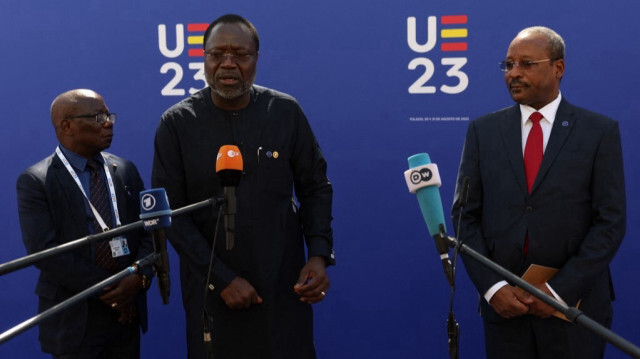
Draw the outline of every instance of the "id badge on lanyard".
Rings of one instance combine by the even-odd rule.
[[[109,229],[109,228],[97,211],[87,196],[77,174],[58,146],[56,149],[56,153],[61,160],[89,204],[94,216],[104,232]],[[121,226],[114,184],[105,160],[103,156],[103,163],[104,171],[106,176],[116,223],[116,227]],[[118,257],[130,254],[126,237],[122,236],[114,237],[109,243],[113,257]]]

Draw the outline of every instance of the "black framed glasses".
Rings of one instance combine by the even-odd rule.
[[[514,67],[518,67],[522,70],[526,71],[531,69],[535,65],[539,63],[546,62],[553,62],[559,59],[553,59],[549,58],[547,59],[538,60],[530,61],[512,61],[508,60],[499,62],[500,68],[503,72],[507,72],[511,71]]]
[[[79,118],[92,118],[94,119],[96,123],[101,125],[108,121],[112,123],[113,124],[115,124],[117,116],[115,113],[95,113],[97,114],[93,114],[81,115],[69,117],[70,119]]]
[[[249,62],[257,52],[240,51],[234,52],[226,52],[215,50],[205,52],[205,55],[210,58],[216,63],[223,63],[228,57],[233,63],[240,64],[244,64]]]

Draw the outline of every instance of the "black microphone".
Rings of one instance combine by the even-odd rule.
[[[236,205],[235,188],[239,185],[243,169],[243,160],[239,148],[234,145],[222,145],[219,150],[216,161],[216,172],[224,189],[225,202],[224,207],[224,213],[226,240],[226,249],[230,250],[234,247],[235,216],[237,207]]]
[[[444,223],[444,217],[440,194],[438,188],[441,184],[440,178],[437,166],[431,162],[429,155],[425,153],[421,153],[412,156],[408,158],[410,169],[404,172],[406,182],[410,192],[416,194],[425,221],[428,227],[430,235],[433,236],[438,252],[440,256],[446,277],[451,286],[454,286],[453,275],[453,271],[449,257],[447,240],[449,241]]]
[[[143,222],[144,229],[152,233],[155,258],[154,267],[158,281],[159,288],[163,303],[168,305],[170,292],[169,262],[166,243],[165,228],[171,225],[171,211],[165,189],[161,188],[158,189],[152,189],[140,192],[140,217]]]

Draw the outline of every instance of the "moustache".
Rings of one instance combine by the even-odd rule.
[[[526,87],[529,85],[517,79],[514,79],[509,82],[509,87],[517,86],[519,86],[517,85]]]
[[[229,79],[240,80],[241,78],[240,76],[234,73],[217,73],[216,75],[215,73],[214,79],[218,80],[219,79]]]

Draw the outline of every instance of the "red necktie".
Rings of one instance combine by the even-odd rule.
[[[529,118],[532,122],[532,127],[527,138],[524,154],[524,166],[528,192],[530,193],[539,169],[543,156],[543,136],[541,126],[539,122],[544,116],[538,112],[533,112]],[[529,238],[528,233],[527,233],[523,250],[525,258],[528,252]]]
[[[530,193],[541,163],[543,155],[543,135],[541,126],[539,122],[543,118],[542,114],[538,112],[533,112],[529,118],[532,122],[532,127],[527,138],[524,154],[524,159],[525,173],[528,191]]]

